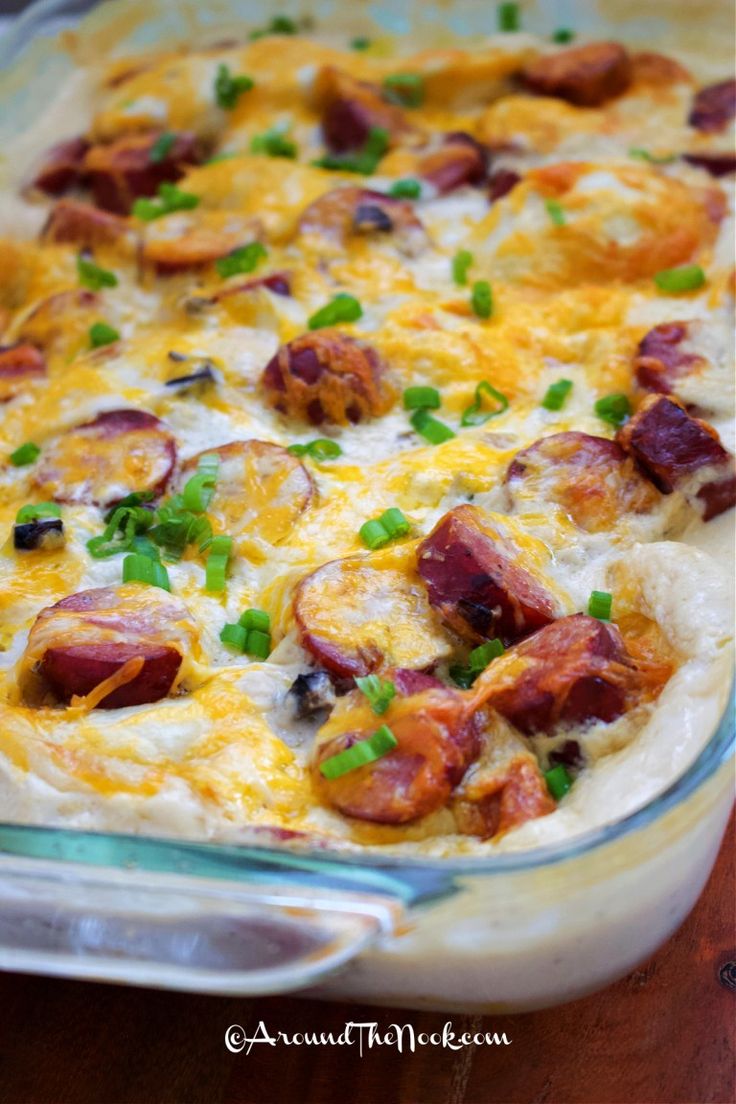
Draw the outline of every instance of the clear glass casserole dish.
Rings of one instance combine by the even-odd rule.
[[[0,968],[218,993],[260,994],[309,988],[310,993],[407,1006],[486,1011],[520,1011],[573,999],[618,977],[654,951],[671,934],[693,906],[712,868],[732,802],[734,733],[732,702],[713,736],[686,773],[644,809],[564,844],[477,859],[417,860],[371,853],[359,856],[303,847],[274,831],[254,830],[249,844],[238,847],[0,824]],[[200,7],[177,3],[144,6],[131,0],[97,6],[84,0],[45,0],[28,11],[0,42],[0,67],[10,66],[0,80],[0,137],[10,138],[44,103],[71,60],[55,47],[52,36],[76,26],[80,16],[95,8],[78,33],[77,46],[92,50],[112,32],[121,53],[173,38],[199,41],[226,36],[238,19],[262,23],[263,13],[256,4],[227,2]],[[424,4],[420,17],[436,29],[447,19],[455,30],[481,31],[485,16],[472,3],[456,3],[449,11]],[[610,32],[656,39],[663,4],[651,3],[633,24]],[[389,30],[409,30],[413,10],[401,15],[367,4],[361,17],[351,12],[351,25],[376,18]],[[566,13],[579,29],[598,33],[606,24],[583,3]],[[533,29],[547,33],[560,18],[550,11]],[[309,5],[316,18],[329,5]]]

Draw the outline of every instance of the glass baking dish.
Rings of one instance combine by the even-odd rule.
[[[372,853],[358,856],[302,844],[277,831],[254,830],[244,845],[227,846],[0,823],[0,968],[214,993],[260,994],[293,991],[395,1005],[482,1012],[521,1011],[574,999],[619,977],[653,952],[677,927],[695,903],[712,869],[733,799],[733,696],[718,728],[687,772],[644,809],[561,845],[479,859],[418,860]],[[240,21],[263,23],[261,5],[227,0],[201,5],[151,0],[114,0],[98,6],[88,0],[40,0],[0,40],[0,139],[9,140],[41,109],[72,62],[55,37],[72,30],[76,54],[93,57],[102,42],[125,54],[167,40],[214,41],[230,34]],[[420,21],[436,39],[446,25],[459,32],[482,32],[486,9],[470,1],[448,5],[350,5],[350,29],[406,31]],[[565,5],[565,22],[586,31],[657,40],[668,17],[687,14],[684,6],[653,0],[638,6],[634,22],[607,24],[599,9],[583,2]],[[559,10],[530,14],[534,29],[547,34],[562,19]],[[713,17],[730,37],[728,5],[712,4]],[[337,19],[331,4],[309,3],[309,14]],[[283,3],[278,13],[305,15],[304,6]]]

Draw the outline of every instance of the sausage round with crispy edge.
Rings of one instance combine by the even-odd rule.
[[[631,80],[631,63],[626,51],[620,44],[612,42],[597,42],[571,48],[557,53],[538,57],[525,67],[521,75],[522,82],[526,88],[538,94],[559,98],[580,107],[597,107],[627,90]]]
[[[158,418],[147,412],[131,409],[121,409],[106,412],[65,432],[43,449],[34,474],[34,485],[44,498],[61,502],[86,503],[109,506],[133,491],[148,491],[158,495],[164,491],[175,465],[177,452],[175,439]]]
[[[162,132],[145,132],[125,135],[110,143],[93,145],[86,152],[81,168],[82,178],[91,190],[96,206],[120,214],[128,214],[136,198],[155,195],[161,183],[178,181],[189,167],[200,163],[204,157],[198,137],[190,132],[178,132],[172,136],[173,140],[160,158],[152,159],[155,146],[164,136]]]
[[[645,473],[664,494],[679,490],[691,504],[702,511],[703,520],[707,521],[736,504],[736,469],[733,456],[724,448],[715,429],[706,422],[689,414],[681,403],[670,397],[654,394],[647,397],[629,421],[618,430],[617,441],[637,462]]]
[[[697,390],[702,407],[707,408],[710,387],[697,388],[698,381],[722,370],[728,361],[727,342],[721,343],[719,328],[709,321],[694,319],[663,323],[648,331],[639,343],[634,362],[634,369],[637,381],[642,388],[664,394],[672,394],[686,402],[685,391],[691,396],[689,402],[693,404],[693,390]]]
[[[556,613],[556,604],[543,585],[526,570],[513,561],[511,554],[485,526],[480,512],[475,507],[463,505],[448,512],[420,544],[417,551],[417,569],[426,586],[430,603],[450,627],[464,639],[478,644],[491,637],[500,637],[505,643],[517,640],[552,620]]]
[[[187,460],[182,468],[181,485],[195,473],[200,456],[216,454],[220,460],[214,495],[207,509],[208,515],[219,523],[222,529],[236,538],[252,529],[267,542],[277,544],[292,533],[297,520],[313,499],[315,492],[313,481],[303,463],[278,444],[255,440],[233,442],[207,450]]]
[[[300,581],[294,597],[294,613],[302,646],[313,655],[319,664],[338,676],[362,676],[387,666],[423,669],[450,655],[452,646],[429,605],[421,582],[388,550],[363,557],[350,557],[326,563]]]
[[[385,414],[391,407],[394,397],[393,389],[387,381],[384,367],[376,352],[369,346],[337,331],[328,329],[298,337],[280,348],[264,369],[261,379],[267,402],[279,412],[312,425],[357,423],[365,419]]]
[[[490,151],[469,134],[459,131],[446,134],[440,148],[421,157],[417,166],[417,174],[434,186],[441,195],[447,194],[463,186],[481,184],[486,180],[490,158]]]
[[[385,130],[392,142],[412,132],[413,128],[400,107],[388,103],[383,99],[379,88],[368,82],[360,81],[332,66],[326,66],[319,73],[314,84],[314,98],[322,117],[322,131],[327,146],[333,153],[344,153],[362,148],[365,144],[372,129]]]
[[[616,442],[577,431],[568,431],[545,437],[517,453],[506,472],[506,482],[512,505],[520,510],[526,502],[553,502],[561,506],[581,529],[594,532],[613,527],[621,516],[628,513],[642,514],[656,507],[660,497],[651,483],[642,476],[631,459]]]
[[[639,684],[637,672],[617,627],[581,613],[558,619],[517,644],[487,668],[477,681],[474,688],[480,700],[497,711],[523,733],[551,732],[557,725],[578,725],[594,720],[609,722],[621,715],[635,703]]]
[[[705,151],[697,153],[687,153],[682,155],[682,160],[705,171],[711,176],[718,178],[736,172],[736,153],[728,151]]]
[[[6,402],[20,394],[28,382],[42,378],[46,375],[46,364],[44,356],[35,346],[26,341],[7,346],[0,345],[0,403]]]
[[[56,144],[46,152],[33,180],[33,186],[49,195],[57,196],[80,183],[84,158],[90,143],[83,137],[79,136]]]
[[[143,242],[140,253],[140,260],[162,276],[175,275],[204,267],[259,239],[263,228],[255,218],[236,218],[228,211],[175,212],[146,223],[143,233]]]
[[[730,79],[700,89],[695,96],[688,120],[690,125],[703,132],[717,132],[723,130],[730,120],[736,116],[736,80]]]
[[[22,322],[19,331],[19,342],[33,345],[47,356],[58,355],[71,360],[81,349],[89,346],[89,327],[99,318],[100,296],[89,290],[79,288],[55,293],[37,304]]]
[[[299,233],[308,238],[312,237],[341,249],[351,240],[385,237],[403,253],[410,256],[416,256],[427,243],[425,231],[410,202],[367,189],[349,186],[334,189],[319,197],[304,210],[299,220]]]
[[[166,697],[176,686],[184,657],[190,655],[197,640],[197,629],[186,606],[178,599],[158,588],[131,584],[82,591],[42,610],[31,628],[26,649],[19,665],[18,679],[22,695],[29,704],[46,704],[50,694],[60,702],[68,703],[74,698],[92,694],[109,680],[109,692],[92,704],[102,708],[117,708],[154,702]]]
[[[316,789],[321,798],[346,816],[381,824],[404,824],[428,815],[444,806],[478,748],[477,722],[459,693],[447,687],[430,687],[406,696],[397,696],[384,716],[379,720],[366,704],[363,695],[355,691],[340,700],[327,723],[319,730],[312,774]],[[389,726],[398,745],[381,758],[333,779],[325,779],[318,768],[325,760],[370,737],[382,721]]]
[[[71,244],[90,249],[105,245],[117,244],[124,241],[133,244],[134,236],[126,218],[100,209],[90,204],[70,199],[61,199],[53,206],[41,232],[41,240],[47,244]]]

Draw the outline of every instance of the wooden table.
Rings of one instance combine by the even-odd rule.
[[[736,1024],[736,951],[734,947],[735,855],[733,825],[703,898],[677,935],[647,964],[604,992],[561,1008],[526,1015],[478,1018],[279,999],[254,1001],[178,994],[0,974],[0,1101],[4,1104],[199,1104],[505,1104],[731,1104],[736,1098],[734,1039]],[[427,1047],[403,1056],[385,1047],[358,1058],[357,1048],[287,1048],[258,1044],[249,1056],[229,1053],[223,1044],[226,1027],[238,1022],[251,1034],[262,1019],[272,1031],[340,1031],[346,1021],[377,1021],[381,1031],[393,1022],[413,1024],[417,1032],[439,1030],[450,1017],[456,1030],[506,1032],[513,1045],[452,1051]]]

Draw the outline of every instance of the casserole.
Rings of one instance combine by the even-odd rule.
[[[503,856],[468,864],[456,859],[439,864],[405,864],[381,855],[375,871],[364,856],[353,857],[350,862],[319,850],[316,856],[292,844],[294,866],[313,875],[326,868],[341,890],[332,905],[351,917],[353,948],[364,945],[369,930],[386,929],[396,918],[391,896],[398,892],[405,902],[432,909],[415,914],[422,919],[415,929],[374,956],[365,957],[339,980],[343,992],[405,1003],[410,989],[416,1001],[467,1007],[471,976],[475,976],[472,1001],[477,1008],[526,1007],[574,995],[610,976],[592,961],[601,933],[589,931],[590,917],[598,908],[608,916],[607,936],[618,971],[635,944],[638,957],[656,943],[636,944],[631,932],[663,935],[662,907],[678,919],[692,902],[699,878],[689,880],[686,892],[664,876],[664,870],[706,869],[714,846],[712,830],[704,840],[701,822],[689,818],[654,817],[660,829],[656,844],[661,847],[663,824],[667,824],[669,846],[660,848],[657,859],[668,856],[667,863],[648,861],[635,848],[623,844],[613,853],[605,850],[615,829],[628,841],[642,821],[631,817],[557,851],[543,848],[525,856]],[[103,953],[85,969],[110,971],[109,950],[121,934],[109,912],[116,891],[111,884],[107,892],[107,917],[96,934],[79,915],[94,896],[93,882],[79,887],[77,913],[52,926],[52,939],[61,953],[67,940],[79,949],[95,947]],[[4,828],[8,849],[21,848],[26,840],[44,856],[47,847],[58,848],[64,860],[73,853],[95,855],[99,840],[41,829]],[[344,925],[333,936],[330,953],[324,954],[325,941],[308,941],[310,965],[306,975],[275,981],[258,976],[250,979],[251,992],[278,984],[304,984],[346,954]],[[238,866],[247,853],[171,844],[167,861],[176,864],[217,853],[225,871],[231,858]],[[37,899],[41,883],[50,875],[46,866],[15,864],[16,889],[10,877],[11,897],[31,892]],[[132,840],[118,845],[140,867],[164,862],[168,844]],[[130,979],[155,976],[162,983],[193,984],[179,967],[162,964],[156,976],[142,963],[126,965]],[[233,918],[233,902],[240,899],[249,916],[258,894],[232,895],[228,912],[215,889],[211,891],[220,924],[244,922],[242,913]],[[272,889],[260,906],[274,908],[278,898],[289,907],[307,909],[314,899],[305,887],[297,894]],[[709,790],[714,806],[705,821],[722,828],[727,790],[720,770],[718,794]],[[200,971],[199,984],[221,990],[245,985],[242,973],[205,979]],[[43,960],[40,918],[30,917],[20,926]],[[499,881],[488,880],[484,893],[474,877],[486,865],[507,880],[499,892]],[[134,878],[142,912],[153,888],[141,871]],[[157,905],[167,913],[175,945],[176,927],[171,914],[182,907],[182,896]],[[344,900],[344,879],[358,881],[366,896]],[[697,862],[690,867],[674,846],[685,839]],[[487,960],[490,972],[483,985],[477,981],[478,958]],[[143,936],[132,939],[141,958],[153,956]],[[261,863],[283,865],[287,859],[265,850]],[[455,919],[459,902],[451,900],[459,888],[463,891],[462,922]],[[323,907],[330,896],[330,882],[315,901]],[[681,794],[688,775],[667,792]],[[719,763],[722,746],[716,737],[706,750],[719,746],[715,762]],[[11,960],[17,962],[24,949],[10,947]],[[563,904],[559,902],[560,871],[565,871],[562,886]],[[704,778],[712,773],[714,761],[708,758]],[[60,954],[58,962],[70,970],[69,959]],[[139,923],[128,913],[126,929]],[[324,908],[316,914],[323,923],[328,914]],[[463,947],[467,947],[467,963],[462,962]],[[149,32],[154,22],[148,17],[145,26]],[[680,835],[675,827],[687,822]],[[189,923],[179,916],[179,928]],[[651,813],[657,801],[642,812]],[[625,900],[625,916],[618,911]],[[600,884],[605,870],[606,888]]]

